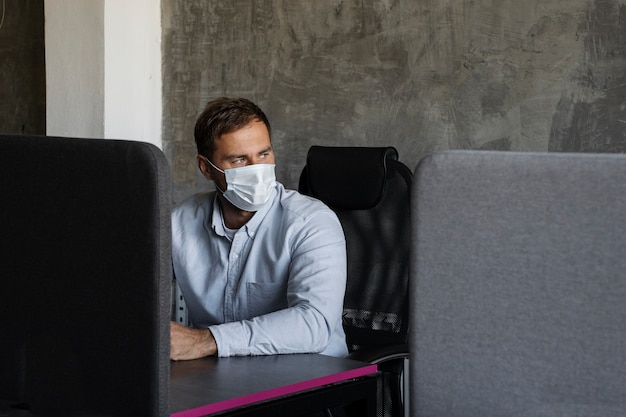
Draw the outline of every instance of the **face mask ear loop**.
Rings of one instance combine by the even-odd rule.
[[[220,173],[225,174],[225,172],[212,163],[206,156],[202,155],[200,155],[203,159],[215,169],[220,172]],[[214,181],[213,181],[215,186],[217,190],[223,194],[224,194],[225,191],[221,190],[217,183]]]

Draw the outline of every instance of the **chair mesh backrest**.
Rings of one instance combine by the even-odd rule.
[[[340,147],[312,147],[309,152],[306,165],[300,179],[300,191],[320,199],[336,212],[346,235],[348,270],[343,322],[350,350],[357,350],[366,346],[385,345],[405,342],[408,323],[407,314],[408,258],[410,237],[409,194],[412,176],[410,170],[397,160],[397,152],[392,148]]]
[[[411,270],[411,403],[413,416],[446,417],[480,416],[485,417],[573,417],[593,416],[614,417],[626,415],[626,155],[450,151],[434,154],[419,162],[413,194],[414,241]]]

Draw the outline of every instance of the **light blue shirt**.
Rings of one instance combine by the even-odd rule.
[[[290,353],[319,353],[340,357],[348,354],[341,318],[346,282],[346,251],[344,234],[335,213],[319,201],[285,188],[278,182],[269,202],[230,238],[226,231],[216,193],[197,194],[182,202],[172,213],[173,262],[174,272],[188,308],[189,316],[195,327],[210,329],[217,343],[218,356],[285,354]]]

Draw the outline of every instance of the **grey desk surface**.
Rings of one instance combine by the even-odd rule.
[[[283,355],[248,357],[219,358],[208,358],[191,361],[171,363],[170,394],[170,412],[173,417],[192,417],[214,413],[312,389],[376,373],[377,369],[376,365],[356,361],[313,354],[299,354],[295,355]]]

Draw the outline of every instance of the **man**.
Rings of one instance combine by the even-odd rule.
[[[346,261],[345,238],[337,216],[321,202],[287,189],[275,180],[274,169],[275,159],[270,137],[271,127],[263,111],[249,100],[243,99],[220,98],[209,102],[197,120],[194,134],[198,152],[197,164],[204,177],[214,182],[217,192],[193,195],[174,210],[172,216],[174,273],[187,305],[193,329],[171,322],[171,360],[187,360],[212,355],[223,357],[239,355],[256,355],[317,352],[333,356],[344,356],[348,354],[341,319],[346,280]]]

